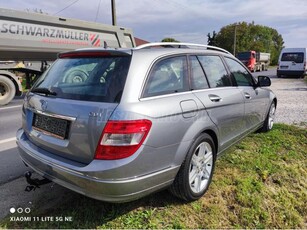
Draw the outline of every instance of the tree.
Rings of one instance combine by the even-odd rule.
[[[282,36],[278,33],[276,29],[261,25],[255,25],[255,23],[239,22],[222,27],[220,31],[216,35],[214,41],[216,46],[218,46],[227,50],[230,52],[233,52],[234,46],[234,41],[236,40],[236,52],[240,52],[244,51],[253,50],[261,52],[266,52],[271,53],[271,64],[277,64],[278,60],[279,53],[280,53],[284,43]],[[235,33],[236,35],[236,39],[234,38]],[[209,38],[208,43],[209,45]]]
[[[209,45],[216,46],[216,35],[217,35],[215,31],[213,31],[212,35],[212,37],[210,33],[207,34],[208,39],[207,44]]]
[[[179,42],[179,41],[173,38],[168,38],[170,37],[166,38],[165,38],[160,41],[162,42]]]

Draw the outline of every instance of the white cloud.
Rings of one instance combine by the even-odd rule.
[[[214,30],[218,32],[220,28],[229,24],[241,21],[254,22],[258,24],[269,26],[276,29],[283,36],[286,46],[298,45],[307,47],[307,1],[303,0],[256,0],[191,0],[116,0],[117,20],[119,25],[132,28],[136,36],[151,41],[158,41],[165,37],[173,37],[181,41],[206,43],[207,39],[206,35]],[[52,15],[75,1],[71,0],[55,0],[51,1],[31,0],[11,0],[1,2],[0,7],[17,9],[21,10],[30,9],[40,9]],[[70,7],[58,14],[58,16],[64,17],[77,18],[83,20],[94,21],[96,17],[98,6],[100,0],[79,0]],[[97,22],[111,24],[111,12],[110,0],[101,0]]]

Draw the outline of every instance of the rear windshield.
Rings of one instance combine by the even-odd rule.
[[[88,57],[84,58],[80,57],[74,58],[67,58],[59,59],[41,76],[32,89],[32,91],[37,91],[42,88],[47,89],[53,93],[49,96],[61,98],[76,100],[94,101],[116,103],[120,102],[121,97],[124,87],[130,63],[131,56],[127,56],[123,57]]]
[[[304,59],[304,53],[302,52],[294,52],[290,53],[283,53],[282,56],[281,61],[289,61],[299,63],[303,63]]]

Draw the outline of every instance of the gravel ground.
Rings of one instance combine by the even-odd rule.
[[[307,128],[307,80],[294,78],[278,78],[270,76],[272,81],[271,90],[276,94],[277,98],[277,109],[276,114],[275,123],[283,123],[300,126],[306,128]]]

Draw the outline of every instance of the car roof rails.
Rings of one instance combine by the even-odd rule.
[[[156,42],[154,43],[147,43],[136,47],[133,49],[142,49],[155,47],[160,46],[158,47],[171,48],[193,48],[191,47],[198,48],[204,48],[208,50],[214,50],[219,51],[232,55],[229,51],[225,50],[225,49],[214,46],[208,45],[199,44],[189,43],[168,42]]]

